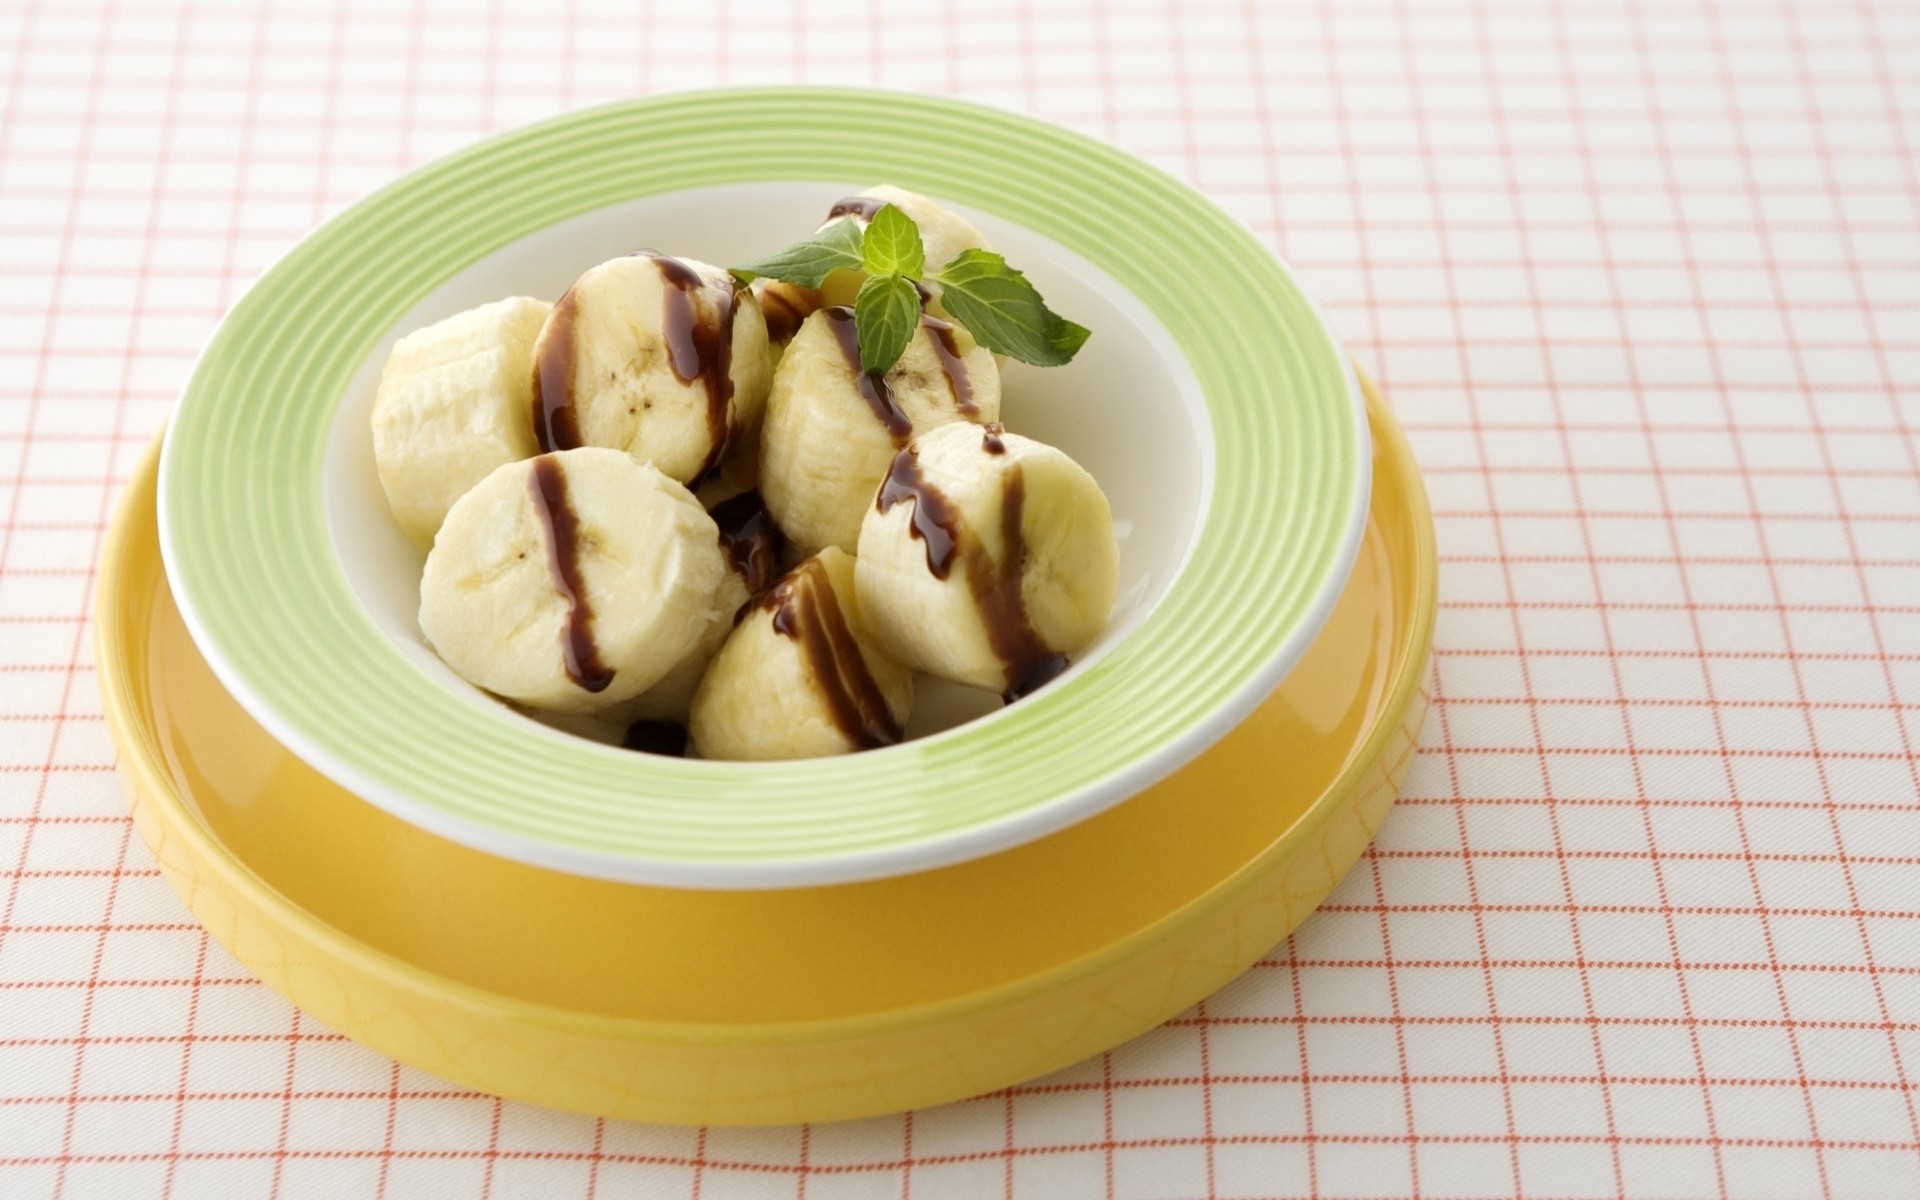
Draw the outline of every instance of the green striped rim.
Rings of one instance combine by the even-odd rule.
[[[1145,783],[1200,749],[1270,688],[1316,628],[1348,568],[1367,489],[1364,420],[1344,358],[1294,280],[1244,228],[1182,183],[1101,143],[1020,116],[951,101],[872,91],[772,88],[673,95],[585,111],[494,139],[415,172],[343,213],[293,249],[231,311],[203,353],[169,428],[161,485],[162,533],[170,579],[199,641],[225,681],[276,734],[345,785],[427,827],[490,851],[590,873],[673,882],[768,880],[790,882],[903,869],[889,855],[949,860],[1055,828]],[[1084,673],[1023,703],[1016,716],[865,756],[782,764],[720,764],[652,759],[554,735],[458,698],[408,663],[360,609],[333,554],[322,510],[322,460],[329,422],[355,368],[404,313],[449,276],[515,240],[572,216],[649,195],[739,181],[881,178],[988,212],[1056,240],[1130,289],[1179,342],[1204,392],[1215,455],[1214,492],[1189,566],[1140,628]]]

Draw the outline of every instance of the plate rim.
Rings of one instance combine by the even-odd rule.
[[[219,680],[270,733],[343,786],[415,825],[483,851],[570,873],[669,886],[712,888],[770,888],[848,882],[946,865],[1029,841],[1095,814],[1169,774],[1220,737],[1279,684],[1323,626],[1351,571],[1367,517],[1372,451],[1363,391],[1330,323],[1288,265],[1204,196],[1156,167],[1087,136],[1012,112],[944,98],[864,89],[775,86],[713,89],[628,100],[577,111],[499,135],[413,169],[317,228],[293,245],[246,290],[210,334],[188,377],[161,452],[157,499],[163,562],[183,618]],[[259,293],[276,283],[289,262],[357,214],[410,186],[419,188],[464,165],[610,117],[631,117],[692,106],[737,104],[749,99],[762,105],[796,99],[854,108],[900,103],[1014,126],[1036,139],[1119,160],[1134,173],[1145,171],[1177,190],[1193,212],[1225,223],[1258,248],[1261,264],[1277,275],[1312,322],[1321,353],[1331,352],[1346,395],[1346,449],[1355,461],[1342,464],[1349,479],[1337,544],[1313,594],[1279,643],[1204,714],[1139,754],[1072,789],[992,817],[857,848],[784,856],[725,857],[605,849],[529,834],[423,798],[319,738],[261,687],[251,671],[229,657],[230,648],[207,615],[183,559],[173,500],[185,438],[171,435],[189,412],[212,353]],[[1208,394],[1208,437],[1216,443],[1214,493],[1204,499],[1194,550],[1219,511],[1219,411]],[[1155,609],[1162,609],[1194,566],[1192,552]],[[463,253],[467,263],[499,248],[468,244]],[[657,764],[643,763],[627,773],[642,780]],[[1116,650],[1141,637],[1153,613]],[[697,768],[731,770],[739,764],[697,764]],[[627,199],[682,189],[629,192]],[[735,181],[710,177],[686,187]],[[751,178],[806,178],[782,173]],[[318,406],[331,415],[335,401]]]

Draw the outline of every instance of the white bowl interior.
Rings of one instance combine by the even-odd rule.
[[[1044,292],[1050,306],[1090,328],[1094,334],[1070,366],[1045,370],[1010,361],[1003,370],[1003,423],[1011,430],[1060,447],[1092,473],[1112,503],[1120,549],[1118,600],[1106,631],[1069,671],[1066,679],[1107,653],[1160,601],[1186,560],[1203,520],[1212,477],[1211,435],[1199,386],[1172,337],[1138,300],[1104,272],[1049,239],[974,210],[959,209]],[[868,185],[858,181],[842,186],[812,182],[760,182],[699,189],[651,197],[590,213],[542,230],[478,261],[426,296],[362,361],[335,413],[326,448],[326,520],[341,570],[371,619],[408,660],[462,698],[514,720],[531,720],[467,683],[441,662],[423,637],[416,618],[423,557],[392,521],[374,464],[368,421],[381,367],[396,338],[461,310],[512,295],[557,298],[586,267],[644,246],[717,264],[745,262],[809,233],[833,200]],[[998,712],[1017,713],[991,694],[924,678],[907,732],[910,741]],[[549,718],[540,723],[599,740],[617,741],[621,730],[590,719]]]

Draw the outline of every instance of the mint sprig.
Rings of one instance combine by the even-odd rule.
[[[989,350],[1038,366],[1057,366],[1069,363],[1089,336],[1089,330],[1050,311],[1037,289],[999,254],[971,248],[930,274],[926,268],[924,248],[916,223],[896,205],[886,204],[863,227],[852,215],[836,220],[809,237],[769,257],[731,271],[743,284],[763,276],[815,289],[837,270],[862,270],[867,274],[854,305],[862,371],[882,374],[897,362],[917,328],[924,283],[936,291],[946,312]]]
[[[862,268],[864,232],[859,222],[851,215],[831,222],[813,235],[757,262],[729,270],[743,284],[763,276],[810,288],[817,288],[836,270]]]

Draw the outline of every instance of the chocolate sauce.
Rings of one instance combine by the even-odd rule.
[[[698,273],[677,258],[656,253],[649,255],[667,284],[662,330],[674,375],[683,383],[703,382],[707,397],[707,423],[712,450],[694,477],[694,483],[708,475],[719,462],[728,447],[732,433],[729,410],[734,390],[730,372],[733,324],[737,308],[737,283],[730,274],[715,292],[712,320],[703,320],[694,298],[708,282]]]
[[[580,532],[578,516],[570,505],[565,473],[556,457],[549,455],[534,459],[529,487],[548,542],[550,572],[555,589],[567,600],[569,610],[566,628],[561,639],[566,673],[575,684],[592,694],[603,691],[611,682],[615,673],[601,662],[593,633],[593,615],[580,571]]]
[[[553,307],[533,370],[533,425],[540,453],[577,448],[583,444],[579,431],[573,393],[576,358],[575,329],[579,304],[571,287]]]
[[[734,570],[741,575],[750,596],[758,595],[773,581],[778,572],[785,541],[783,533],[765,506],[763,498],[757,491],[749,491],[733,497],[713,507],[709,513],[719,527],[720,542]]]
[[[960,514],[943,493],[927,481],[920,470],[916,450],[909,446],[896,454],[877,494],[876,509],[883,514],[899,503],[910,500],[914,503],[909,534],[925,543],[928,568],[936,578],[946,579],[950,573],[961,523]]]
[[[846,306],[834,306],[822,310],[846,360],[856,375],[856,385],[863,399],[875,416],[886,428],[896,444],[904,444],[913,432],[912,422],[895,401],[882,373],[862,371],[858,337],[853,308]]]
[[[1006,447],[1003,439],[1004,427],[1000,422],[992,422],[983,425],[982,448],[986,453],[997,456],[1006,454]]]
[[[849,196],[836,201],[830,209],[826,219],[830,221],[848,215],[856,215],[869,222],[889,202],[883,198],[863,196]]]
[[[835,725],[856,749],[864,750],[899,743],[904,732],[880,689],[851,630],[823,564],[811,557],[786,574],[752,606],[770,612],[773,629],[799,644],[820,687]]]
[[[1023,593],[1023,578],[1027,552],[1023,528],[1025,494],[1024,475],[1017,462],[1006,473],[1001,514],[1001,555],[990,563],[978,551],[968,556],[968,575],[981,611],[988,641],[1007,668],[1005,699],[1009,704],[1062,673],[1068,664],[1065,657],[1054,652],[1035,629],[1028,614]]]
[[[630,724],[625,732],[622,742],[624,748],[638,752],[675,757],[685,757],[688,740],[688,730],[678,722],[658,720],[641,720]]]
[[[760,305],[771,342],[782,346],[792,339],[807,316],[822,306],[823,298],[817,289],[806,288],[776,280],[767,280],[755,293]]]
[[[747,610],[758,607],[771,612],[770,622],[777,633],[797,641],[800,637],[799,601],[795,588],[777,586],[772,590],[762,594],[757,603],[749,603]]]
[[[910,535],[925,542],[929,571],[937,578],[948,579],[956,556],[960,559],[992,649],[1005,667],[1006,688],[1002,696],[1009,704],[1057,677],[1069,664],[1066,657],[1051,650],[1033,625],[1024,603],[1023,580],[1027,552],[1023,527],[1025,483],[1018,463],[1006,471],[1001,512],[1001,554],[992,559],[952,502],[923,475],[911,446],[896,455],[875,501],[881,514],[905,500],[913,501]],[[1003,432],[997,424],[984,427],[983,440],[989,453],[1005,453],[997,435]]]
[[[931,341],[959,412],[969,417],[977,415],[979,411],[973,400],[973,392],[969,374],[958,347],[953,326],[948,322],[923,314],[920,323],[933,334]]]
[[[1010,704],[1026,696],[1059,676],[1070,666],[1070,660],[1064,655],[1055,654],[1040,660],[1008,687],[1002,694],[1003,702]],[[1015,672],[1009,671],[1009,679],[1013,678]]]

